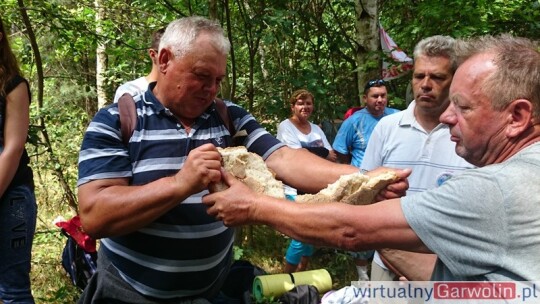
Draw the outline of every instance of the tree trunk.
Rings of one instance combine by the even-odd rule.
[[[232,32],[231,12],[229,6],[229,0],[222,0],[225,18],[226,30],[227,36],[231,45],[230,54],[230,70],[231,78],[226,77],[222,83],[221,92],[222,92],[222,96],[234,101],[235,100],[236,86],[236,68],[235,47]]]
[[[106,46],[104,42],[98,38],[97,46],[96,51],[96,81],[97,101],[98,109],[104,107],[108,102],[106,91],[106,83],[104,75],[107,70],[107,63]],[[96,14],[96,33],[98,37],[102,37],[104,33],[103,34],[102,22],[105,18],[105,9],[101,0],[95,0]],[[94,113],[89,113],[90,117],[94,115]]]
[[[217,5],[217,1],[215,0],[209,0],[208,4],[209,18],[213,20],[218,20],[218,14]]]
[[[25,25],[31,46],[35,57],[37,74],[38,74],[38,92],[37,96],[38,102],[38,107],[40,110],[43,106],[44,77],[42,60],[41,55],[33,29],[24,4],[23,0],[18,0],[18,4],[22,19]],[[69,206],[76,212],[78,208],[76,198],[67,181],[60,166],[54,166],[54,172],[58,179],[64,191],[64,197],[67,201]],[[45,123],[44,117],[40,116],[39,120],[42,139],[45,144],[47,152],[49,153],[51,160],[54,164],[58,164],[59,160],[53,150],[51,141],[50,140]]]
[[[356,17],[355,27],[356,26],[358,48],[356,57],[357,61],[358,89],[360,100],[363,93],[363,89],[366,82],[370,79],[375,78],[379,78],[381,69],[379,50],[380,50],[380,41],[378,27],[378,10],[379,0],[358,0],[355,5]]]

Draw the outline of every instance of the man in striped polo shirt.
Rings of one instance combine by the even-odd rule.
[[[159,73],[157,82],[150,84],[148,91],[134,97],[137,110],[137,124],[127,146],[123,144],[119,123],[118,104],[113,104],[99,111],[87,129],[80,152],[78,190],[80,214],[84,230],[95,238],[101,238],[97,270],[78,303],[206,303],[215,299],[227,274],[232,257],[233,231],[206,213],[206,208],[201,202],[201,197],[208,193],[208,185],[221,179],[220,162],[221,158],[215,147],[226,147],[231,140],[231,136],[215,107],[214,99],[226,74],[226,63],[230,45],[218,24],[201,17],[189,17],[173,21],[162,36],[158,55]],[[268,165],[285,183],[308,192],[318,191],[336,180],[340,175],[357,172],[355,167],[331,163],[303,149],[290,149],[264,130],[252,116],[236,104],[225,101],[236,130],[244,130],[248,134],[243,144],[251,151],[262,156]],[[406,182],[398,182],[388,196],[402,194],[407,186]]]

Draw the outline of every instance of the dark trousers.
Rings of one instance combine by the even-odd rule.
[[[109,303],[114,304],[119,303],[156,304],[211,304],[208,300],[202,298],[190,299],[158,299],[144,296],[128,284],[120,275],[118,271],[103,252],[99,249],[98,253],[97,270],[92,277],[78,302],[80,304],[102,304]]]

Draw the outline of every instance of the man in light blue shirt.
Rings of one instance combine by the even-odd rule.
[[[387,91],[384,80],[375,79],[368,82],[365,87],[364,92],[363,99],[365,103],[365,107],[355,113],[343,122],[337,134],[333,144],[333,148],[337,153],[338,159],[341,163],[345,163],[360,167],[370,136],[375,126],[382,117],[398,112],[399,110],[387,107]]]

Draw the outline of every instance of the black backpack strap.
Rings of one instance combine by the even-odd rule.
[[[232,137],[236,134],[236,130],[235,129],[234,124],[229,114],[228,109],[225,103],[222,99],[216,98],[215,101],[216,109],[218,113],[218,114],[228,130]]]
[[[119,98],[118,103],[118,107],[120,123],[122,139],[122,142],[127,146],[136,126],[137,122],[137,116],[135,102],[133,98],[129,93],[125,93]]]
[[[247,136],[247,132],[244,130],[237,131],[235,127],[232,119],[229,114],[228,107],[222,99],[215,98],[215,105],[216,109],[222,121],[225,125],[231,135],[231,140],[228,144],[228,146],[240,146],[244,145],[244,142]]]

